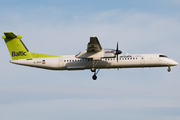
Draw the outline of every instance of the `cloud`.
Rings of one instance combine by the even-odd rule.
[[[153,110],[146,110],[145,114],[151,118],[161,118],[165,119],[166,109],[173,108],[169,110],[179,111],[174,107],[179,107],[179,80],[178,67],[174,67],[171,73],[167,75],[166,68],[136,69],[122,69],[118,71],[114,70],[101,70],[98,74],[98,81],[91,81],[92,74],[90,70],[84,71],[50,71],[14,65],[9,63],[10,57],[3,40],[0,43],[1,49],[0,53],[1,55],[0,70],[1,74],[0,79],[1,84],[0,87],[1,95],[0,99],[1,103],[1,109],[0,116],[3,118],[8,118],[27,119],[45,119],[44,116],[50,119],[53,115],[55,119],[60,118],[65,118],[69,116],[69,110],[72,117],[79,118],[84,112],[84,118],[93,118],[91,113],[94,113],[96,118],[101,110],[104,110],[99,118],[104,118],[103,115],[112,116],[116,114],[115,118],[119,118],[119,112],[125,118],[132,115],[138,119],[143,115],[144,108],[149,108],[154,107]],[[24,12],[14,8],[5,12],[1,13],[2,19],[0,31],[2,33],[5,31],[12,31],[23,36],[23,41],[31,52],[35,52],[59,55],[68,54],[76,54],[80,51],[85,50],[90,36],[97,36],[103,48],[115,48],[118,40],[120,48],[124,54],[129,53],[153,53],[160,52],[165,53],[175,60],[180,61],[180,57],[178,55],[180,34],[179,36],[180,27],[179,16],[139,11],[134,9],[123,11],[120,9],[115,9],[95,12],[91,12],[87,14],[71,12],[66,9],[50,6],[51,7],[43,6],[33,9],[28,9]],[[160,107],[164,107],[157,112],[162,110],[163,115],[151,117],[156,113],[152,111]],[[178,115],[171,114],[166,119],[179,119]],[[133,113],[139,109],[139,113]],[[93,112],[94,110],[98,113]]]
[[[139,108],[133,107],[135,108],[130,108],[126,106],[126,108],[118,108],[116,107],[121,106],[124,104],[120,102],[122,101],[115,100],[105,99],[107,100],[99,99],[101,100],[88,99],[84,100],[80,99],[75,99],[71,100],[67,99],[62,99],[64,100],[55,100],[36,102],[25,103],[9,105],[1,106],[3,110],[0,114],[2,118],[11,119],[12,119],[12,115],[15,119],[38,119],[45,119],[45,120],[61,118],[66,119],[86,119],[90,120],[92,118],[100,118],[107,119],[111,118],[116,119],[133,119],[142,120],[144,119],[151,120],[152,118],[156,120],[161,119],[169,120],[173,118],[174,120],[178,120],[179,118],[179,107],[155,107]],[[11,113],[11,116],[9,116],[5,113]],[[108,108],[110,104],[111,108]],[[133,102],[137,102],[135,101],[130,101]]]
[[[15,14],[7,19],[17,19],[10,29],[15,32],[22,35],[25,42],[32,50],[46,53],[51,54],[54,52],[54,54],[77,54],[80,50],[85,50],[90,36],[96,36],[99,38],[100,42],[104,48],[115,48],[117,40],[119,42],[121,47],[124,52],[129,52],[133,50],[135,54],[141,51],[136,51],[139,47],[143,49],[148,48],[144,53],[155,52],[161,47],[165,45],[159,43],[169,44],[173,37],[176,42],[180,36],[177,33],[180,27],[179,18],[174,16],[170,18],[168,17],[149,13],[145,13],[132,10],[125,12],[118,10],[113,10],[95,13],[84,15],[73,15],[69,18],[65,17],[65,11],[64,14],[57,14],[57,11],[62,11],[59,9],[49,7],[51,8],[40,8],[40,10],[34,10],[30,15],[26,16],[22,14],[18,16]],[[62,52],[64,48],[61,46],[69,46],[68,42],[73,44],[78,43],[82,43],[76,45],[74,52],[70,51],[67,48],[66,53]],[[39,49],[38,45],[44,47],[40,43],[44,43],[48,44],[51,50]],[[154,43],[156,43],[154,49],[150,49]],[[32,14],[37,11],[37,14]],[[165,49],[161,51],[166,52]],[[6,29],[9,29],[7,26]],[[52,44],[57,43],[59,44]]]
[[[166,0],[167,2],[172,3],[176,5],[180,5],[180,1],[178,0]]]

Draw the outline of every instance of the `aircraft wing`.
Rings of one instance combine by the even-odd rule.
[[[87,52],[99,52],[103,49],[102,48],[99,42],[97,37],[90,37],[90,41],[87,46]]]
[[[97,37],[90,37],[90,41],[87,46],[87,50],[86,51],[82,51],[77,55],[75,56],[78,58],[85,58],[83,59],[91,58],[95,60],[100,60],[102,57],[103,53],[101,52],[102,50],[102,48],[99,42]]]

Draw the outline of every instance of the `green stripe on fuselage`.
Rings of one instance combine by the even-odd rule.
[[[52,55],[43,54],[35,53],[31,53],[33,59],[34,58],[40,58],[53,57],[60,57],[62,56]]]

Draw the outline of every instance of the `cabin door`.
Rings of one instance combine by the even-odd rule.
[[[140,62],[141,60],[141,65],[144,65],[145,63],[144,55],[143,57],[142,55]]]
[[[59,65],[60,67],[64,67],[64,62],[63,58],[60,58],[59,61]]]

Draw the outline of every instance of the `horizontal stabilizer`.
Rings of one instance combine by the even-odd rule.
[[[10,32],[6,32],[4,33],[7,39],[13,39],[17,37],[14,33]]]

